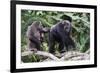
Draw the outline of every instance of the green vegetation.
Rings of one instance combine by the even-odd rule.
[[[32,10],[21,10],[21,50],[22,52],[26,50],[27,48],[27,40],[26,35],[27,27],[32,24],[29,24],[34,21],[41,21],[42,25],[45,27],[50,27],[48,28],[52,27],[52,25],[56,24],[58,21],[63,20],[59,18],[63,15],[67,15],[71,17],[72,17],[73,21],[72,19],[72,33],[71,35],[73,39],[74,40],[76,45],[76,49],[81,52],[83,52],[87,51],[90,47],[90,14],[88,13],[72,12],[66,12],[50,11],[40,11],[34,10],[36,11]],[[22,57],[22,60],[25,62],[36,62],[40,61],[41,58],[35,55],[31,55],[33,56]],[[46,39],[44,43],[43,41],[43,46],[42,46],[44,51],[48,51],[47,41]],[[47,36],[46,34],[45,36]]]

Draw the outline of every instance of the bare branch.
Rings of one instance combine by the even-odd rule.
[[[89,54],[90,53],[90,49],[89,49],[84,53]]]
[[[34,53],[31,51],[24,51],[26,52],[22,52],[21,55],[22,56],[32,55]]]
[[[89,55],[89,50],[84,53],[82,53],[77,51],[68,51],[68,52],[63,53],[61,58],[59,58],[52,54],[47,52],[44,52],[44,51],[35,51],[35,52],[34,51],[27,51],[22,53],[21,56],[33,55],[32,54],[40,55],[40,56],[48,57],[50,59],[55,61],[63,61],[63,60],[88,60],[90,58],[90,55]],[[88,53],[87,53],[88,52]]]
[[[66,52],[62,58],[59,60],[71,60],[69,59],[76,60],[80,60],[78,59],[83,60],[89,59],[89,55],[85,53],[81,53],[77,51],[68,51],[70,52]]]
[[[33,54],[44,56],[45,56],[53,60],[57,61],[61,60],[52,54],[47,52],[41,51],[34,52],[30,51],[26,51],[28,52],[24,52],[23,51],[22,56],[32,55]]]
[[[59,58],[58,58],[52,54],[47,52],[39,51],[38,51],[34,54],[45,56],[51,58],[52,60],[59,61]]]

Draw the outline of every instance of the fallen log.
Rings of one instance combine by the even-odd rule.
[[[48,52],[40,51],[35,51],[37,52],[30,51],[22,52],[21,56],[25,56],[35,54],[41,56],[47,57],[52,60],[57,61],[71,60],[89,60],[90,56],[89,53],[89,49],[87,54],[87,50],[85,53],[82,53],[78,51],[69,51],[64,53],[61,58],[59,58],[52,54]]]
[[[59,58],[58,58],[52,54],[47,52],[41,51],[34,52],[32,51],[25,51],[27,52],[23,52],[21,56],[25,56],[34,54],[47,57],[53,60],[58,61],[59,61]]]

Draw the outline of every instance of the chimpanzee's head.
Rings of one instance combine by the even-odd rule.
[[[32,23],[36,29],[40,31],[41,29],[42,31],[43,27],[40,21],[35,21]]]
[[[63,20],[62,23],[64,27],[64,29],[66,32],[70,32],[71,28],[71,22],[67,20]]]
[[[64,27],[64,29],[66,32],[70,32],[71,28],[71,26],[72,18],[70,16],[66,15],[62,15],[60,18],[62,19],[62,23]]]

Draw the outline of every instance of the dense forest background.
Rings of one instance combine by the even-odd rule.
[[[90,50],[90,15],[89,13],[77,12],[67,12],[51,11],[42,11],[34,10],[36,11],[32,10],[21,10],[21,52],[23,52],[27,50],[27,40],[26,33],[27,29],[31,22],[32,23],[34,21],[41,21],[41,22],[43,26],[43,27],[47,27],[49,28],[53,26],[51,25],[54,25],[61,20],[63,19],[59,18],[63,15],[67,15],[71,17],[72,17],[72,30],[71,35],[74,41],[75,41],[76,49],[77,50],[81,52],[86,52],[89,48]],[[40,57],[34,54],[30,56],[26,56],[22,57],[22,61],[25,62],[38,62],[42,59]],[[42,46],[44,51],[47,51],[48,53],[48,40],[47,42],[48,38],[46,33],[45,36],[45,41],[44,41]]]

